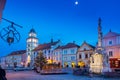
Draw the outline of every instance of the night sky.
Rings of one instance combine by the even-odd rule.
[[[101,17],[102,21],[102,28],[103,34],[106,34],[110,29],[114,32],[120,33],[120,0],[77,0],[78,1],[78,5],[74,5],[76,0],[7,0],[5,8],[3,12],[3,18],[13,21],[18,24],[24,27],[22,28],[20,28],[16,26],[16,29],[20,32],[21,36],[21,39],[19,43],[9,45],[1,39],[0,40],[0,56],[4,56],[12,51],[21,50],[26,49],[26,39],[31,28],[33,27],[35,30],[39,39],[39,42],[40,44],[45,43],[50,41],[51,37],[55,40],[56,40],[60,39],[62,42],[64,44],[75,41],[78,45],[81,45],[84,40],[93,45],[95,45],[97,41],[97,32],[98,22],[98,18]],[[6,27],[11,24],[3,20],[2,21],[0,24],[0,30],[2,30],[2,28]]]

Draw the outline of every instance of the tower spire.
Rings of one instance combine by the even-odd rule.
[[[102,46],[102,31],[101,22],[101,18],[99,18],[98,21],[98,47],[101,48]]]

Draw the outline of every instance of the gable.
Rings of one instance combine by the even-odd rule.
[[[81,51],[85,50],[89,50],[93,48],[91,47],[87,44],[84,43],[79,49]]]

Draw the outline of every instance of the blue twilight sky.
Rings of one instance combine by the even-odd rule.
[[[18,31],[19,31],[21,35],[21,39],[19,43],[15,44],[13,44],[10,46],[5,42],[1,39],[0,40],[0,56],[3,56],[11,52],[12,51],[24,49],[26,49],[26,38],[28,37],[28,33],[31,28],[33,27],[37,33],[37,37],[39,38],[39,43],[42,43],[49,42],[50,40],[52,36],[54,40],[56,40],[60,39],[63,43],[64,44],[70,42],[77,41],[75,42],[80,46],[85,39],[88,43],[95,45],[95,44],[97,41],[97,34],[98,18],[101,17],[102,21],[102,30],[105,35],[111,28],[112,31],[120,33],[120,0],[77,0],[78,1],[78,5],[74,5],[76,0],[7,0],[5,8],[3,13],[3,17],[9,20],[13,21],[18,24],[23,26],[23,28],[16,27]],[[0,30],[2,30],[2,28],[6,27],[10,24],[7,22],[2,20],[2,21],[0,24]]]

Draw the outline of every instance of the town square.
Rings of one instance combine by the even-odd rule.
[[[107,1],[101,0],[96,1],[96,0],[66,0],[67,1],[61,0],[17,0],[19,1],[13,0],[0,0],[0,80],[120,80],[120,29],[119,25],[120,17],[119,12],[120,5],[118,4],[120,1],[115,1],[111,0]]]

